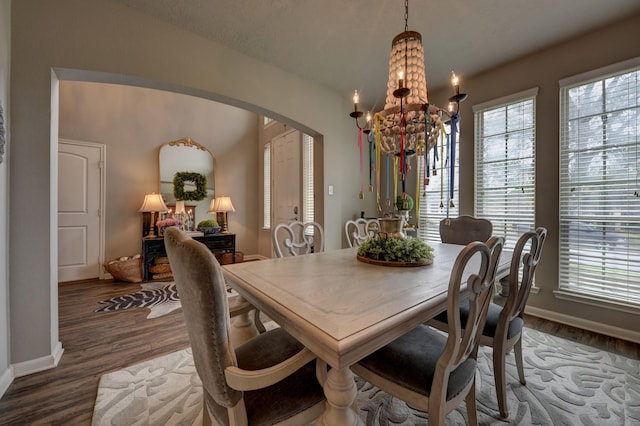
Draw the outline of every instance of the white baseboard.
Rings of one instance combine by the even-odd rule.
[[[0,376],[0,398],[2,397],[9,387],[12,382],[13,382],[14,376],[13,370],[11,366],[9,366]]]
[[[575,317],[535,307],[531,306],[527,306],[524,313],[534,316],[554,321],[563,324],[602,334],[640,344],[640,332],[630,330],[611,326],[580,318]]]
[[[27,375],[54,368],[58,365],[64,351],[61,342],[58,342],[52,354],[42,357],[15,364],[12,365],[15,378],[26,376]]]

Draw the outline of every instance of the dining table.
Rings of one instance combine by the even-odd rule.
[[[315,424],[328,426],[351,425],[363,425],[354,402],[357,396],[356,381],[349,367],[419,325],[425,323],[446,309],[448,288],[452,269],[457,256],[465,246],[430,242],[434,255],[432,264],[421,266],[388,266],[359,261],[356,247],[303,255],[224,265],[222,269],[228,285],[299,341],[330,367],[323,384],[327,404],[324,412]],[[511,252],[504,249],[497,268],[496,279],[508,276]],[[476,258],[466,267],[478,269]]]

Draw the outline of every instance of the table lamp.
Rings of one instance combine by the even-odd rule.
[[[228,232],[227,212],[235,210],[229,196],[220,196],[222,197],[217,197],[212,200],[208,213],[216,213],[222,215],[222,224],[221,222],[222,229],[222,233]]]
[[[168,209],[163,199],[161,194],[152,193],[150,194],[146,194],[142,205],[138,212],[148,212],[151,214],[151,218],[149,232],[148,237],[155,237],[155,212],[166,212]]]

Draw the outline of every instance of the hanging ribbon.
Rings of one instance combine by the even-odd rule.
[[[376,201],[378,212],[381,212],[382,210],[380,203],[380,176],[381,146],[382,138],[381,134],[380,125],[383,120],[384,119],[380,113],[376,113],[374,117],[375,139],[375,156],[376,178]],[[387,177],[388,180],[388,174]]]
[[[386,182],[386,191],[385,196],[387,200],[389,200],[390,194],[389,188],[390,184],[389,185],[390,180],[389,171],[389,162],[390,158],[387,154],[386,159],[386,165],[385,176],[387,177]]]
[[[360,191],[359,198],[362,199],[364,198],[363,187],[363,155],[364,157],[363,148],[363,129],[358,129],[358,142],[360,166]]]
[[[400,135],[400,170],[402,181],[402,193],[405,194],[406,190],[406,171],[405,150],[405,143],[406,133],[405,128],[406,124],[405,115],[401,112]]]
[[[456,150],[457,128],[457,123],[459,119],[459,115],[455,114],[451,119],[451,140],[449,148],[450,149],[449,160],[449,190],[450,206],[454,207],[453,201],[454,195],[455,171],[455,154]]]
[[[373,182],[372,178],[375,167],[374,149],[374,145],[371,134],[368,134],[367,137],[369,144],[369,191],[372,192],[373,190]]]
[[[440,194],[441,198],[440,207],[441,209],[444,208],[444,169],[445,165],[444,156],[444,140],[442,140],[440,144],[440,179],[441,180],[440,185]],[[444,136],[444,131],[443,134]],[[435,171],[435,166],[434,169]]]
[[[393,172],[394,180],[394,185],[393,202],[392,204],[396,202],[397,200],[398,177],[398,168],[399,158],[396,156],[393,157],[394,163],[394,174]]]

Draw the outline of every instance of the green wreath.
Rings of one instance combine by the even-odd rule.
[[[174,196],[177,201],[200,201],[206,197],[206,176],[202,174],[193,172],[176,172],[173,179],[174,189]],[[185,191],[184,186],[187,182],[194,184],[196,188],[192,191]]]

